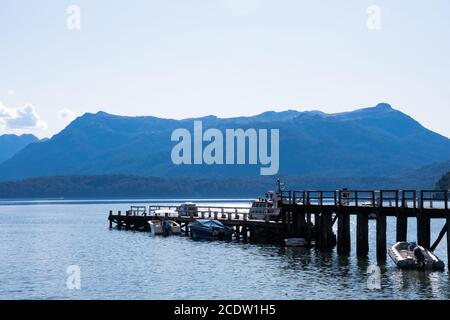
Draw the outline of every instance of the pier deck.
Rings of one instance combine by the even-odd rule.
[[[303,190],[301,191],[279,191],[278,205],[280,212],[277,221],[272,221],[249,219],[249,207],[229,207],[197,206],[198,211],[187,216],[173,217],[182,227],[187,236],[189,232],[189,224],[198,219],[215,219],[235,229],[236,238],[257,241],[265,237],[279,240],[288,237],[302,237],[309,241],[315,240],[315,245],[318,249],[329,250],[336,246],[339,254],[350,254],[351,246],[350,215],[356,215],[356,253],[361,256],[367,255],[369,250],[369,219],[376,219],[376,253],[379,260],[386,260],[387,250],[387,217],[396,217],[396,241],[406,241],[408,234],[408,219],[415,218],[417,225],[417,243],[433,251],[447,234],[447,266],[450,266],[450,233],[449,190],[379,190],[351,190],[321,191]],[[163,209],[176,211],[176,206],[151,206],[147,207],[133,207],[124,214],[110,212],[109,216],[110,228],[115,223],[119,229],[145,230],[148,226],[147,222],[155,218],[155,211]],[[431,242],[431,219],[444,220],[442,229],[435,241]],[[337,222],[337,237],[332,231]]]

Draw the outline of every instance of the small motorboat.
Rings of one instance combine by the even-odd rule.
[[[170,235],[177,235],[181,234],[181,225],[176,222],[172,220],[165,220],[164,219],[163,224],[166,223],[169,225]]]
[[[181,229],[180,225],[176,222],[168,219],[163,219],[165,220],[150,220],[148,223],[150,227],[150,231],[153,236],[161,235],[166,236],[173,235],[177,235],[181,234]]]
[[[150,220],[148,222],[150,229],[150,233],[154,236],[158,235],[162,235],[164,234],[163,230],[163,226],[162,225],[161,220]]]
[[[193,238],[200,239],[217,239],[222,240],[231,239],[233,233],[232,229],[226,226],[219,221],[215,220],[197,220],[189,225]]]
[[[435,270],[444,270],[445,266],[444,262],[439,259],[435,254],[421,246],[414,243],[404,242],[397,242],[389,251],[389,255],[397,266],[398,268],[403,269]]]
[[[307,241],[303,238],[288,238],[284,240],[284,242],[286,247],[304,247],[307,245]]]

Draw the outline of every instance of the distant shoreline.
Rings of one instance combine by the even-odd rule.
[[[176,199],[250,199],[262,196],[268,191],[276,189],[276,180],[279,179],[285,182],[286,189],[293,190],[338,190],[343,188],[365,190],[397,189],[408,190],[415,190],[434,189],[438,178],[430,175],[423,176],[413,174],[394,177],[310,177],[306,176],[254,177],[206,178],[175,177],[167,178],[123,175],[77,175],[41,177],[15,181],[0,182],[0,201],[55,201],[59,200],[70,201],[80,200],[87,201],[115,201],[123,199],[141,201],[139,200],[157,199],[164,201]]]

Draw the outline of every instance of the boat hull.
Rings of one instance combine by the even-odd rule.
[[[205,239],[212,240],[216,239],[221,240],[227,240],[231,239],[232,235],[232,231],[229,227],[223,226],[206,226],[201,224],[197,222],[190,225],[191,234],[193,238],[198,239]]]

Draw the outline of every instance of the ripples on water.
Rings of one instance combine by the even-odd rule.
[[[367,288],[367,267],[375,262],[375,222],[370,220],[370,238],[371,250],[367,259],[356,259],[355,254],[355,221],[352,219],[352,254],[347,257],[337,255],[335,250],[329,253],[268,245],[245,244],[236,242],[216,242],[194,241],[186,237],[152,238],[146,233],[126,231],[108,230],[107,213],[111,208],[125,211],[130,204],[120,203],[82,203],[62,204],[55,201],[51,203],[36,203],[32,205],[17,203],[0,206],[0,299],[416,299],[448,299],[450,295],[448,271],[430,273],[397,270],[389,258],[381,267],[381,290],[371,290]],[[66,288],[66,268],[70,265],[79,265],[81,269],[81,290],[70,290]],[[395,219],[388,219],[388,243],[392,244],[395,239]],[[432,239],[436,238],[444,222],[433,220]],[[446,261],[446,244],[444,240],[435,252]],[[408,232],[411,241],[415,236],[415,222],[411,218]]]

